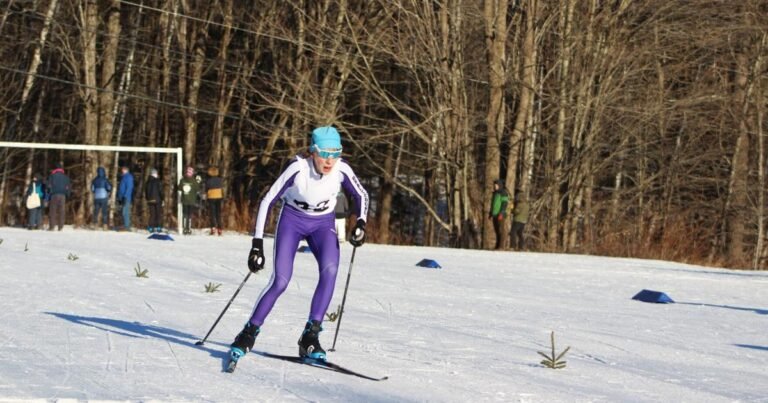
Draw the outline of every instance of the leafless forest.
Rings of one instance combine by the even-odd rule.
[[[371,239],[379,243],[490,248],[495,239],[488,215],[493,180],[501,178],[531,200],[531,215],[526,230],[530,250],[658,258],[739,268],[766,269],[766,108],[768,97],[768,2],[761,0],[272,0],[0,0],[0,141],[182,147],[185,165],[220,167],[226,182],[225,220],[229,229],[248,230],[259,199],[291,156],[305,149],[313,126],[333,124],[344,134],[344,154],[372,195]],[[47,174],[55,161],[63,161],[76,189],[68,206],[68,222],[79,226],[89,222],[92,201],[88,186],[98,166],[106,166],[115,184],[118,161],[132,163],[139,185],[151,166],[161,169],[168,200],[174,200],[175,162],[166,154],[87,152],[0,148],[0,223],[20,226],[24,219],[23,194],[33,172]],[[133,215],[141,222],[142,206],[138,201]],[[172,210],[165,220],[175,222]]]

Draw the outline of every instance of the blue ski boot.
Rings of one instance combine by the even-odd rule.
[[[236,337],[230,348],[230,356],[231,360],[236,362],[238,360],[253,348],[256,336],[260,333],[260,327],[252,324],[248,322],[240,333]]]
[[[319,339],[319,334],[323,329],[319,321],[312,320],[307,322],[304,330],[298,342],[299,348],[299,353],[300,357],[313,359],[322,361],[326,361],[326,351],[320,346]]]

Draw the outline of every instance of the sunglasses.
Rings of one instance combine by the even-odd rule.
[[[317,152],[318,156],[324,159],[328,159],[331,158],[338,159],[341,155],[343,150],[339,149],[323,149],[315,148],[316,153]]]

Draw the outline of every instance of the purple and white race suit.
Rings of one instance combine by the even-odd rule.
[[[278,199],[282,199],[283,205],[276,225],[273,256],[273,273],[270,281],[257,300],[250,322],[261,327],[278,298],[286,289],[292,276],[294,259],[300,240],[305,239],[318,264],[319,278],[312,301],[309,319],[322,322],[333,295],[339,263],[339,245],[335,227],[334,207],[341,187],[355,203],[357,216],[366,221],[369,203],[368,195],[351,168],[344,160],[338,160],[329,174],[323,175],[316,170],[312,157],[305,158],[297,156],[277,179],[260,203],[253,238],[263,238],[265,225],[268,214]]]

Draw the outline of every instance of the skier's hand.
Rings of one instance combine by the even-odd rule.
[[[249,254],[248,259],[248,268],[252,273],[256,273],[264,268],[265,260],[263,250],[263,239],[259,238],[254,238],[252,241],[252,247]]]
[[[358,219],[355,227],[352,232],[352,234],[350,238],[350,242],[353,246],[357,247],[362,246],[365,240],[365,236],[366,234],[365,230],[366,222],[362,219]]]

